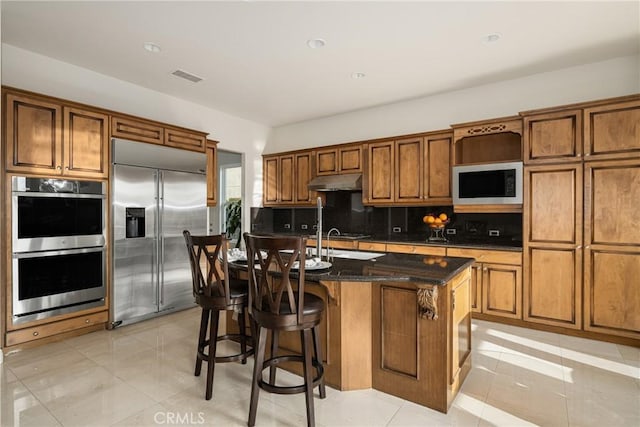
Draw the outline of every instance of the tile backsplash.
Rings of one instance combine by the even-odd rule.
[[[326,194],[326,203],[323,209],[323,228],[325,232],[334,226],[344,233],[366,234],[375,236],[396,235],[427,235],[429,230],[422,220],[424,215],[446,213],[451,220],[446,228],[454,230],[456,236],[472,238],[494,237],[509,238],[516,240],[522,240],[522,214],[487,213],[477,214],[472,213],[456,214],[451,206],[397,207],[377,207],[363,206],[360,192],[331,192]],[[252,208],[252,231],[284,233],[313,234],[315,229],[317,210],[312,207],[307,208]]]

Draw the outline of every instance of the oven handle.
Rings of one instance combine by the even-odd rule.
[[[14,197],[22,196],[23,197],[53,198],[75,198],[82,199],[106,199],[106,194],[89,194],[67,193],[50,193],[28,192],[11,192]]]
[[[13,259],[22,259],[52,256],[69,255],[85,253],[100,252],[105,251],[105,246],[100,246],[102,247],[82,248],[61,250],[41,251],[33,252],[13,253]]]

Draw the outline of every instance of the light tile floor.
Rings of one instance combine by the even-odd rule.
[[[96,426],[192,425],[245,426],[247,419],[252,359],[245,365],[235,363],[216,365],[213,400],[204,400],[205,364],[202,377],[193,377],[195,344],[200,312],[194,309],[109,331],[102,331],[7,355],[0,367],[0,425],[5,426]],[[640,349],[480,321],[473,321],[473,369],[447,415],[375,390],[340,392],[328,387],[326,400],[315,399],[317,426],[512,426],[640,426]],[[304,395],[281,396],[261,392],[257,420],[257,426],[301,426],[306,424]],[[278,377],[284,383],[297,383],[299,378],[285,372]]]

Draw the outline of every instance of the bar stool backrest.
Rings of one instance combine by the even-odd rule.
[[[224,279],[229,277],[227,259],[227,238],[223,235],[193,236],[186,229],[183,233],[188,251],[192,274],[192,283],[194,296],[216,297],[224,298],[226,305],[231,305],[229,287],[229,281]],[[203,272],[203,266],[206,271],[206,278]],[[202,264],[206,258],[206,263]]]
[[[249,275],[249,307],[250,313],[254,311],[267,312],[278,316],[283,308],[288,308],[287,314],[296,314],[298,325],[303,323],[305,260],[306,239],[301,237],[281,236],[262,236],[245,233]],[[294,268],[299,278],[292,280],[291,272]],[[297,290],[292,286],[297,282]]]

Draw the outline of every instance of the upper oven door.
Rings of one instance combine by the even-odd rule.
[[[105,246],[105,194],[91,194],[21,191],[15,187],[12,196],[12,241],[14,253],[88,247]]]
[[[522,204],[523,176],[522,162],[506,162],[501,163],[461,166],[453,166],[453,205],[503,204]]]

